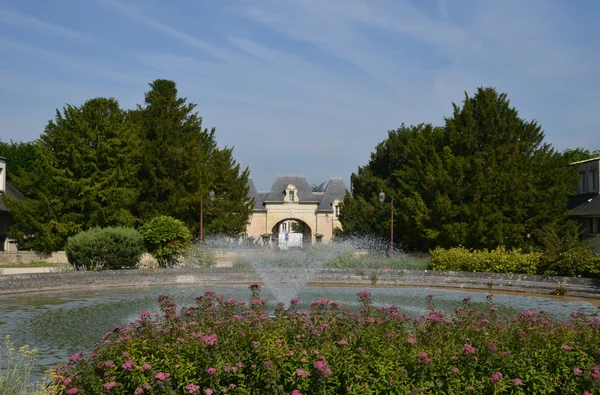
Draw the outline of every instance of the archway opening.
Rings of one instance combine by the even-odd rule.
[[[274,225],[272,229],[273,240],[278,248],[282,250],[286,250],[301,249],[308,245],[312,244],[312,230],[309,225],[305,222],[296,218],[287,218],[281,220]]]

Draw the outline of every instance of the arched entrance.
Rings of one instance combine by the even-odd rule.
[[[296,249],[300,249],[312,243],[312,228],[305,222],[296,218],[285,218],[276,223],[271,230],[272,236],[276,246],[283,250]]]

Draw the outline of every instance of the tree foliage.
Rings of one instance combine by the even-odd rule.
[[[136,206],[136,213],[142,221],[146,221],[158,215],[167,215],[181,220],[191,229],[199,230],[200,206],[202,199],[207,209],[205,215],[206,231],[237,235],[243,232],[251,211],[252,204],[248,198],[248,187],[249,169],[240,172],[240,167],[233,158],[231,148],[218,149],[214,130],[202,129],[202,119],[194,110],[196,106],[179,97],[175,82],[167,80],[156,80],[150,84],[151,90],[145,94],[145,103],[133,112],[133,118],[139,127],[141,139],[141,164],[138,175],[142,192]],[[215,202],[207,203],[210,190],[214,190],[218,197]]]
[[[346,199],[340,216],[345,232],[362,233],[371,232],[383,236],[389,231],[389,208],[376,200],[379,190],[394,198],[395,220],[395,234],[406,250],[427,250],[437,246],[448,248],[461,245],[470,248],[493,248],[502,245],[512,248],[534,248],[540,244],[538,237],[542,228],[565,218],[567,196],[576,188],[576,169],[565,166],[564,157],[543,141],[545,135],[536,121],[528,122],[519,117],[516,109],[511,107],[506,94],[498,94],[493,88],[479,88],[473,98],[466,95],[462,107],[455,104],[452,117],[446,118],[444,127],[437,127],[427,124],[400,128],[388,133],[388,138],[377,146],[369,163],[353,176],[354,196]]]
[[[208,201],[206,213],[206,233],[211,234],[220,234],[235,237],[244,232],[254,205],[253,201],[248,196],[249,191],[248,182],[250,173],[248,168],[241,170],[239,165],[233,157],[233,150],[227,147],[215,151],[210,161],[211,173],[213,177],[212,183],[216,196],[213,201]]]
[[[575,149],[567,149],[562,152],[562,154],[565,159],[566,163],[571,163],[589,159],[593,158],[600,157],[600,150],[596,150],[592,151],[580,147]]]
[[[6,180],[18,189],[21,189],[18,178],[22,173],[30,171],[33,169],[33,165],[37,157],[36,142],[16,142],[11,140],[10,142],[6,142],[0,141],[0,156],[7,158],[7,169]]]
[[[161,215],[154,218],[140,228],[140,233],[144,239],[144,243],[148,252],[155,258],[160,266],[164,267],[174,265],[178,258],[182,256],[190,245],[191,237],[190,231],[182,221],[168,216]]]
[[[182,221],[191,229],[199,230],[200,202],[204,200],[205,214],[205,230],[236,236],[243,232],[254,204],[248,197],[249,169],[241,170],[239,164],[233,159],[233,148],[218,148],[214,130],[202,129],[202,120],[194,110],[195,105],[186,103],[186,99],[178,97],[175,82],[166,80],[155,80],[145,96],[145,103],[133,111],[122,110],[115,99],[95,98],[78,107],[67,105],[62,112],[58,110],[35,145],[19,145],[11,142],[7,156],[18,164],[8,165],[9,169],[23,169],[13,177],[15,184],[29,198],[24,202],[8,201],[15,222],[8,235],[17,240],[22,248],[56,252],[63,248],[69,236],[96,227],[119,226],[136,226],[160,215],[167,215]],[[208,202],[209,190],[215,190],[218,198],[213,202]]]
[[[324,192],[327,184],[326,182],[323,182],[319,184],[312,184],[310,187],[311,191],[314,192]]]
[[[96,227],[119,226],[133,226],[136,221],[131,209],[137,197],[136,177],[138,158],[138,136],[125,111],[121,109],[115,99],[97,98],[86,101],[80,108],[68,104],[61,112],[57,110],[55,119],[50,121],[36,144],[37,156],[30,171],[24,171],[17,179],[19,187],[27,194],[28,200],[7,202],[15,223],[9,231],[9,236],[17,240],[22,247],[45,251],[56,251],[63,248],[68,237],[82,231]]]

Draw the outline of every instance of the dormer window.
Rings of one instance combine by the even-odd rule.
[[[297,190],[297,188],[293,185],[291,184],[287,186],[286,191],[286,195],[287,199],[286,200],[287,202],[291,202],[293,203],[298,201]]]

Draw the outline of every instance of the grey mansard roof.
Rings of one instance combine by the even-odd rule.
[[[583,198],[585,201],[577,201],[573,199],[569,202],[571,206],[576,206],[569,211],[569,215],[579,217],[585,217],[600,216],[600,195],[594,195],[596,196]]]
[[[293,184],[297,189],[298,202],[303,203],[310,202],[315,203],[319,202],[311,190],[309,185],[304,176],[294,175],[278,175],[277,179],[276,179],[266,200],[266,202],[284,202],[285,195],[284,193],[289,184]]]
[[[249,179],[249,197],[254,198],[255,202],[254,211],[266,211],[265,203],[284,203],[285,196],[284,192],[290,183],[297,188],[298,203],[307,203],[318,204],[317,211],[326,211],[333,212],[332,202],[336,200],[343,200],[347,189],[342,178],[331,178],[324,192],[313,192],[304,176],[296,175],[278,175],[270,191],[260,192],[257,191],[251,179]]]
[[[6,181],[6,189],[4,192],[10,199],[17,200],[21,200],[21,201],[26,199],[24,195],[10,184]],[[8,212],[9,211],[4,201],[2,192],[1,194],[0,192],[0,211],[4,211]]]
[[[327,185],[322,198],[320,200],[319,204],[318,211],[332,211],[333,207],[332,203],[336,200],[343,200],[346,192],[348,190],[342,178],[340,177],[331,178]]]
[[[263,206],[264,196],[262,196],[262,193],[258,193],[254,184],[251,178],[248,179],[248,184],[249,190],[248,195],[250,198],[254,198],[254,206],[253,210],[256,211],[266,211],[266,208]]]

